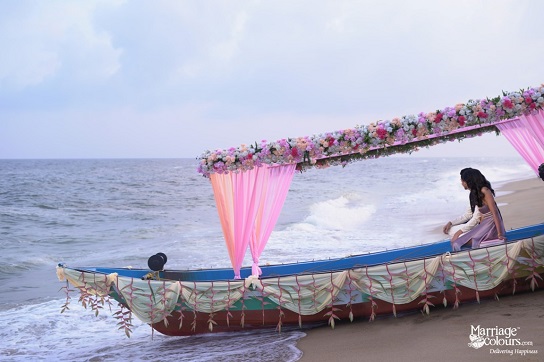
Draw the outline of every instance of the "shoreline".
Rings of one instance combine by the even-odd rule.
[[[504,194],[496,197],[497,204],[506,204],[499,207],[503,215],[506,230],[532,224],[544,222],[544,181],[535,176],[534,178],[524,180],[514,181],[506,183],[496,190],[498,193],[507,192]],[[529,212],[533,210],[537,212]]]
[[[297,341],[297,347],[304,353],[299,361],[327,361],[336,359],[342,361],[379,361],[383,360],[456,361],[460,359],[484,361],[541,361],[544,355],[544,281],[535,292],[521,293],[495,300],[483,300],[479,303],[463,303],[458,309],[434,307],[428,316],[419,312],[397,317],[382,317],[372,322],[361,320],[338,323],[333,331],[328,325],[305,330],[306,336]],[[544,182],[536,176],[534,178],[507,182],[496,189],[498,195],[496,199],[502,214],[507,230],[533,224],[544,222]],[[533,346],[499,346],[491,350],[488,345],[480,349],[467,347],[472,326],[512,328],[518,328],[518,338],[525,343],[531,343]],[[537,353],[522,352],[527,349]]]

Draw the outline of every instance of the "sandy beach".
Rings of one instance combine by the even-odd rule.
[[[432,309],[429,316],[418,312],[396,318],[392,316],[378,319],[372,322],[362,320],[337,324],[334,330],[327,326],[319,327],[307,331],[307,336],[300,340],[297,345],[303,352],[302,362],[328,361],[463,361],[544,361],[544,281],[536,291],[504,297],[499,300],[482,300],[481,303],[462,304],[458,309],[439,307]],[[528,180],[511,182],[496,190],[498,195],[497,199],[507,230],[544,221],[544,182],[536,177]],[[516,328],[518,339],[530,345],[520,346],[501,346],[491,349],[487,346],[477,349],[468,347],[471,326],[487,327]],[[523,353],[527,349],[538,353]]]

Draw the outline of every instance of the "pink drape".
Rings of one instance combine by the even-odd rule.
[[[268,168],[268,176],[262,191],[255,221],[254,233],[251,235],[250,244],[250,249],[253,261],[252,268],[252,274],[257,276],[262,274],[261,270],[258,265],[260,256],[265,247],[272,232],[282,209],[284,203],[296,168],[295,164],[284,165]]]
[[[538,168],[540,164],[544,163],[544,112],[540,111],[537,113],[526,116],[522,116],[518,119],[514,119],[510,121],[498,124],[497,126],[501,132],[512,145],[530,166],[538,176]]]
[[[531,129],[536,140],[540,145],[541,149],[544,149],[544,110],[540,109],[537,114],[532,114],[520,117],[530,129]]]
[[[239,279],[241,266],[247,249],[251,242],[253,262],[252,272],[256,275],[261,274],[258,265],[258,259],[276,222],[282,207],[295,170],[296,164],[289,164],[278,166],[272,166],[264,165],[251,170],[237,173],[231,172],[227,174],[211,174],[210,178],[226,244],[235,275],[235,279]]]

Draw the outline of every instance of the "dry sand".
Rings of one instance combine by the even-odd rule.
[[[364,320],[337,324],[334,330],[327,326],[319,327],[307,331],[307,335],[298,342],[297,347],[303,351],[302,362],[336,361],[340,362],[359,361],[491,361],[544,361],[544,282],[540,282],[538,291],[503,297],[499,300],[487,300],[470,304],[465,303],[455,310],[450,307],[432,309],[430,315],[424,315],[419,312],[405,316],[381,318],[371,322]],[[497,190],[499,195],[497,199],[507,229],[544,222],[544,182],[537,177],[533,179],[509,183]],[[523,343],[532,343],[532,346],[500,346],[491,348],[487,346],[477,349],[469,347],[471,326],[511,328],[517,328],[517,337]],[[517,350],[537,350],[537,354],[523,354]]]

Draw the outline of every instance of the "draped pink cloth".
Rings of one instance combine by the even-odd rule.
[[[252,259],[253,259],[252,274],[257,275],[261,274],[258,261],[279,216],[295,171],[296,164],[287,164],[279,166],[262,165],[251,170],[237,173],[220,174],[216,173],[210,175],[218,212],[229,255],[236,279],[240,279],[240,271],[248,246],[251,246]]]
[[[500,131],[530,166],[538,176],[538,168],[540,164],[544,163],[544,113],[541,109],[538,113],[520,117],[497,125]]]
[[[252,267],[252,275],[261,275],[262,273],[258,265],[260,256],[266,245],[280,214],[288,192],[296,168],[296,164],[281,165],[283,166],[268,167],[268,174],[258,206],[257,215],[256,215],[254,232],[251,236],[250,243],[250,248],[253,262]]]
[[[532,114],[520,117],[532,131],[534,136],[536,140],[540,145],[541,149],[544,149],[544,110],[540,109],[537,114]]]

